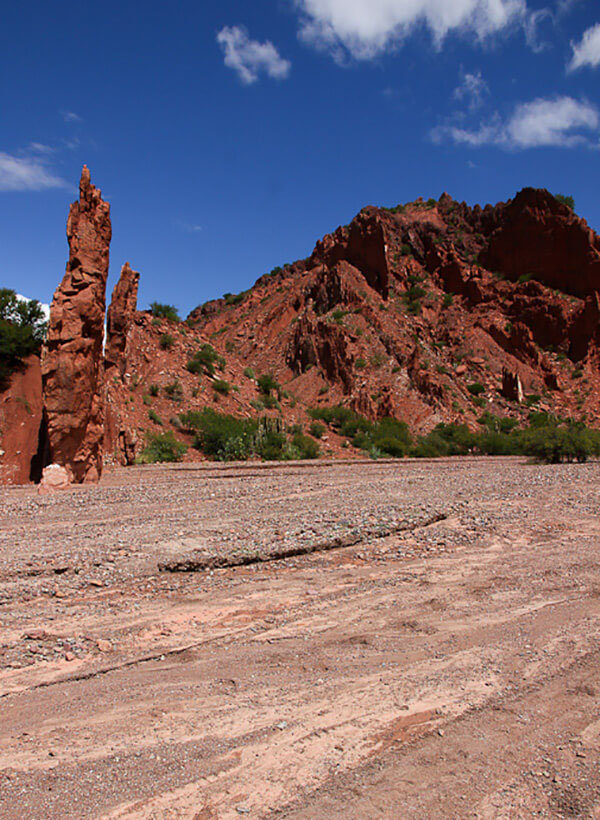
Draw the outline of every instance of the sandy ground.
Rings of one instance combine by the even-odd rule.
[[[0,819],[28,820],[103,818],[226,820],[239,817],[299,820],[403,818],[600,818],[600,464],[551,467],[531,466],[518,459],[464,459],[430,462],[132,468],[107,474],[99,487],[74,489],[52,497],[38,497],[32,488],[3,489],[0,498]],[[159,572],[165,560],[196,553],[264,559],[291,545],[338,544],[349,538],[353,544],[307,555],[193,573]]]

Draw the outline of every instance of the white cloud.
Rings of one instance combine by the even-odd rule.
[[[600,65],[600,23],[599,23],[585,31],[580,42],[576,44],[572,43],[573,54],[568,66],[568,71],[573,71],[581,68],[587,66],[594,68]]]
[[[432,137],[437,143],[449,138],[456,143],[479,147],[485,145],[495,145],[506,149],[519,150],[540,147],[574,147],[580,145],[591,145],[590,132],[597,132],[600,127],[600,114],[597,108],[589,102],[564,96],[551,99],[539,98],[530,102],[517,105],[514,111],[507,121],[503,121],[497,113],[489,121],[472,130],[447,124],[433,130]]]
[[[525,24],[529,17],[526,0],[294,0],[302,13],[300,36],[303,40],[331,52],[339,61],[347,51],[356,59],[370,59],[387,49],[399,45],[419,25],[428,28],[438,46],[450,32],[473,34],[480,40],[518,23]]]
[[[67,183],[51,171],[40,157],[30,156],[15,156],[0,151],[0,191],[12,191],[41,190],[59,187],[65,187]]]
[[[253,84],[258,78],[260,73],[264,73],[268,76],[275,79],[285,79],[289,74],[292,64],[287,60],[281,57],[276,47],[269,40],[263,43],[250,39],[246,30],[240,26],[232,27],[225,27],[217,34],[217,40],[221,47],[225,56],[225,65],[236,71],[244,84]]]
[[[461,81],[455,89],[453,93],[453,98],[459,101],[466,101],[470,109],[475,109],[481,106],[485,96],[490,94],[489,88],[480,71],[473,73],[466,72],[462,74]]]
[[[61,113],[65,122],[81,122],[82,118],[74,112],[70,111],[62,111]]]

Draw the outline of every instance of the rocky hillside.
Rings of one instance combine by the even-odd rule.
[[[311,256],[262,276],[249,290],[200,305],[185,322],[136,309],[138,274],[125,265],[108,311],[104,385],[104,459],[131,464],[144,447],[147,432],[171,431],[187,443],[191,442],[179,415],[207,407],[242,417],[268,416],[281,420],[282,426],[309,425],[311,408],[343,405],[372,420],[393,417],[407,422],[413,433],[426,433],[441,422],[462,422],[475,429],[483,411],[524,422],[532,409],[551,411],[595,425],[600,411],[600,238],[571,209],[544,190],[525,189],[507,203],[472,208],[444,194],[438,201],[418,201],[391,209],[366,207],[352,222],[319,240]],[[359,455],[330,430],[321,445],[325,455]],[[271,387],[257,377],[271,375]],[[186,458],[203,457],[190,449]]]

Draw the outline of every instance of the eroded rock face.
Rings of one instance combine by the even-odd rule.
[[[338,228],[333,234],[327,235],[318,242],[309,263],[312,268],[321,264],[332,268],[339,262],[344,260],[361,271],[367,282],[386,300],[389,294],[390,274],[387,256],[387,241],[385,227],[375,209],[365,209],[347,226]]]
[[[514,279],[524,275],[529,275],[549,286],[577,296],[584,297],[600,288],[600,238],[594,234],[585,221],[543,189],[526,188],[506,205],[497,206],[495,215],[498,225],[491,235],[488,247],[482,256],[482,262],[489,270],[498,271]]]
[[[70,251],[65,275],[52,300],[47,340],[42,360],[44,404],[47,415],[49,448],[52,460],[67,470],[71,479],[76,483],[98,481],[102,470],[103,419],[104,413],[103,382],[103,345],[106,283],[108,274],[111,233],[110,206],[101,199],[101,191],[91,184],[89,171],[85,165],[81,176],[79,201],[72,204],[67,223],[67,235]]]
[[[127,345],[129,338],[129,333],[134,320],[137,308],[137,298],[140,274],[132,269],[127,261],[122,268],[120,277],[113,291],[111,301],[107,311],[106,323],[107,335],[105,350],[105,363],[107,371],[115,366],[122,377],[126,369],[127,353]]]
[[[510,371],[506,368],[503,368],[502,373],[502,386],[501,391],[503,396],[509,400],[515,401],[520,404],[523,400],[524,396],[521,380],[518,374]]]
[[[35,467],[34,462],[38,450],[40,427],[43,421],[40,361],[38,355],[32,355],[24,361],[23,368],[13,373],[7,388],[0,395],[0,484],[23,484],[36,477],[32,473]]]

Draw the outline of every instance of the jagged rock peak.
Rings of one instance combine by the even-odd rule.
[[[137,298],[140,274],[131,268],[128,261],[122,267],[119,279],[113,290],[111,301],[107,311],[107,339],[105,349],[105,362],[107,367],[117,366],[122,376],[126,368],[126,351],[129,332],[137,310]]]
[[[89,169],[84,165],[81,176],[79,201],[72,203],[67,222],[67,237],[69,245],[69,258],[64,277],[52,300],[48,333],[42,364],[44,406],[47,414],[49,447],[52,460],[64,467],[75,482],[94,481],[99,479],[102,469],[102,451],[104,408],[103,387],[103,345],[106,285],[109,263],[109,247],[112,234],[109,204],[102,200],[100,190],[91,184]]]

